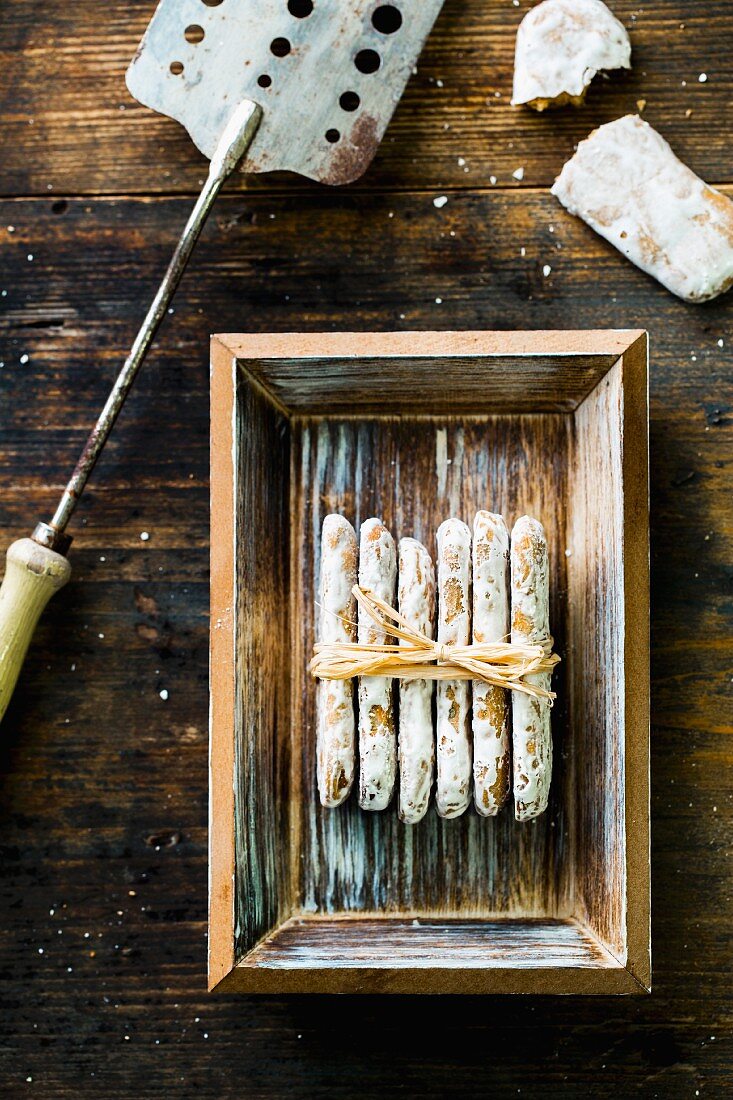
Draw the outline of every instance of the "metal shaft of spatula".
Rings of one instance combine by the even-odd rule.
[[[349,183],[363,173],[372,159],[444,0],[256,0],[161,0],[127,73],[127,86],[138,101],[182,123],[201,152],[211,158],[210,173],[159,290],[52,519],[10,547],[0,597],[0,720],[11,695],[35,625],[50,596],[69,580],[67,524],[167,308],[209,210],[224,180],[238,163],[245,172],[289,170],[330,185]]]
[[[236,109],[224,130],[212,157],[206,181],[180,238],[169,266],[101,413],[89,436],[50,523],[38,523],[31,537],[18,540],[8,549],[5,575],[0,590],[0,721],[9,702],[37,621],[50,597],[69,580],[71,569],[65,555],[72,540],[66,532],[67,525],[89,477],[104,446],[178,285],[212,205],[222,185],[245,155],[256,133],[262,114],[261,107],[247,100]]]

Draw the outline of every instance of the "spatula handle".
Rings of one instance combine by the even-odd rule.
[[[66,558],[26,537],[13,543],[7,551],[5,576],[0,587],[0,722],[11,697],[38,619],[52,595],[67,583],[71,574],[71,568]]]

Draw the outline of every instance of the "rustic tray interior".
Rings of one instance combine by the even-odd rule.
[[[624,621],[623,362],[616,354],[572,357],[432,356],[255,358],[236,362],[234,441],[236,608],[234,958],[239,967],[292,969],[371,968],[623,968],[627,958],[627,886],[624,724]],[[320,526],[325,513],[340,510],[357,525],[369,515],[381,515],[396,536],[414,534],[432,548],[438,524],[453,513],[470,522],[478,507],[502,511],[510,523],[525,511],[542,519],[548,534],[552,578],[551,625],[562,660],[555,679],[558,699],[553,712],[555,767],[549,811],[534,822],[518,824],[509,807],[496,819],[480,819],[472,809],[456,821],[441,821],[432,808],[421,824],[410,828],[399,822],[394,806],[384,813],[362,813],[353,797],[336,812],[318,805],[314,759],[314,688],[306,670],[314,636]]]

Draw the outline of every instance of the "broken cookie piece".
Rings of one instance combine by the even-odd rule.
[[[568,104],[582,105],[587,88],[598,72],[631,67],[631,45],[627,31],[601,0],[545,0],[529,12],[521,23],[517,34],[512,105],[529,105],[539,111]]]
[[[733,201],[704,182],[676,157],[667,141],[638,115],[628,115],[598,128],[579,144],[576,154],[566,164],[551,190],[564,207],[585,221],[641,269],[649,273],[673,293],[690,302],[701,302],[717,297],[733,285]]]

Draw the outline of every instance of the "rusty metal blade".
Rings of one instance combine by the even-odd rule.
[[[209,158],[232,112],[244,98],[260,104],[265,116],[242,167],[245,172],[289,170],[328,184],[348,183],[361,175],[371,161],[444,0],[399,0],[387,5],[365,0],[190,0],[161,0],[127,74],[128,89],[138,101],[183,123],[199,150]]]

